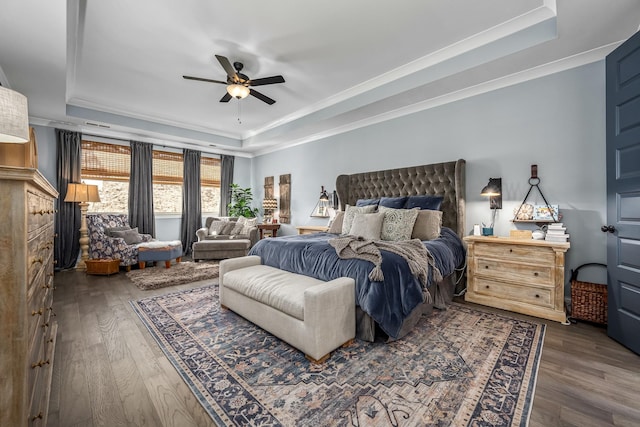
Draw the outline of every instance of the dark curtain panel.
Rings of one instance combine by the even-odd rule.
[[[54,258],[57,262],[55,269],[59,270],[73,268],[76,264],[80,250],[79,237],[80,239],[81,213],[79,203],[64,202],[67,192],[68,183],[80,183],[81,175],[81,133],[66,130],[56,129],[56,162],[57,188],[59,195],[57,202],[57,212],[55,220],[55,232],[57,236],[54,240]]]
[[[231,201],[230,192],[230,186],[233,182],[234,164],[235,157],[231,156],[221,155],[221,176],[220,199],[220,216],[228,216],[228,205]]]
[[[183,176],[183,194],[181,224],[181,239],[184,253],[187,254],[191,253],[192,244],[196,239],[196,231],[202,226],[201,197],[201,176],[200,171],[201,153],[198,151],[184,149]]]
[[[152,172],[153,158],[153,148],[152,144],[136,141],[131,141],[131,161],[129,191],[129,223],[132,228],[138,227],[139,233],[150,234],[155,237],[155,223],[153,199],[153,176]]]

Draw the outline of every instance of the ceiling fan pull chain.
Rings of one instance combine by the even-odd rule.
[[[238,106],[238,124],[242,125],[241,118],[241,104],[240,99],[237,100]]]

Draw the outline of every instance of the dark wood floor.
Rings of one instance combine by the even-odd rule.
[[[109,277],[87,276],[83,273],[73,271],[56,273],[54,310],[59,324],[48,426],[175,426],[180,427],[213,425],[210,419],[132,310],[128,301],[212,283],[202,282],[150,291],[140,291],[128,280],[123,272]],[[565,327],[558,323],[542,321],[548,325],[539,372],[530,426],[535,427],[566,426],[640,426],[640,357],[608,338],[604,328],[582,323]]]

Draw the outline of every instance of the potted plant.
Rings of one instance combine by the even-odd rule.
[[[231,198],[231,203],[228,204],[228,215],[232,217],[238,217],[253,218],[258,215],[258,208],[251,208],[252,196],[252,192],[250,188],[242,188],[237,184],[230,184]]]

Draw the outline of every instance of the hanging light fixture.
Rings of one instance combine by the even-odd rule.
[[[0,143],[24,143],[29,141],[29,133],[28,114],[27,99],[24,95],[4,87],[0,86]]]
[[[243,85],[237,84],[231,84],[227,86],[227,90],[228,94],[238,99],[243,99],[247,97],[250,93],[250,89],[247,87]]]

